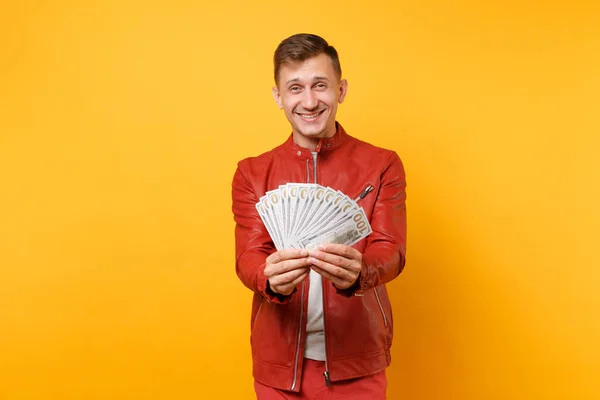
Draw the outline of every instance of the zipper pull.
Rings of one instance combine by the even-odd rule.
[[[355,200],[357,203],[360,199],[361,200],[369,193],[374,190],[374,188],[373,186],[369,184],[363,191]]]
[[[323,374],[324,374],[325,379],[326,387],[330,387],[330,382],[329,373],[326,369]]]

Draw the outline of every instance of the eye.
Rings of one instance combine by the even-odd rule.
[[[288,89],[292,92],[299,92],[301,89],[301,87],[296,85],[293,86]]]
[[[325,89],[326,87],[327,86],[323,83],[317,83],[315,86],[316,89]]]

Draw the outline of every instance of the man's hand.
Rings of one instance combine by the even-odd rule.
[[[319,246],[318,250],[309,251],[310,256],[309,261],[312,266],[311,268],[325,278],[330,280],[338,289],[345,289],[353,285],[357,280],[362,268],[362,254],[357,250],[351,247],[340,244],[324,244]]]
[[[283,295],[287,295],[291,294],[295,287],[307,277],[310,271],[310,264],[307,257],[309,253],[305,250],[295,249],[285,249],[276,252],[267,257],[264,273],[268,280],[271,290],[275,293]]]

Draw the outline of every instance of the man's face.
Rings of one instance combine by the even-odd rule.
[[[279,107],[283,109],[292,127],[295,139],[315,139],[332,136],[336,133],[335,120],[338,104],[343,102],[347,89],[347,80],[340,80],[334,70],[331,59],[325,54],[321,54],[299,63],[291,63],[282,65],[280,70],[278,87],[273,87],[273,95]]]

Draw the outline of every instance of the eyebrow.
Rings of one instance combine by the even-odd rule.
[[[327,77],[323,76],[315,76],[312,81],[321,80],[329,81],[329,79]],[[288,84],[293,83],[300,82],[300,78],[294,78],[290,80],[289,80],[284,84],[286,85],[290,85]]]

